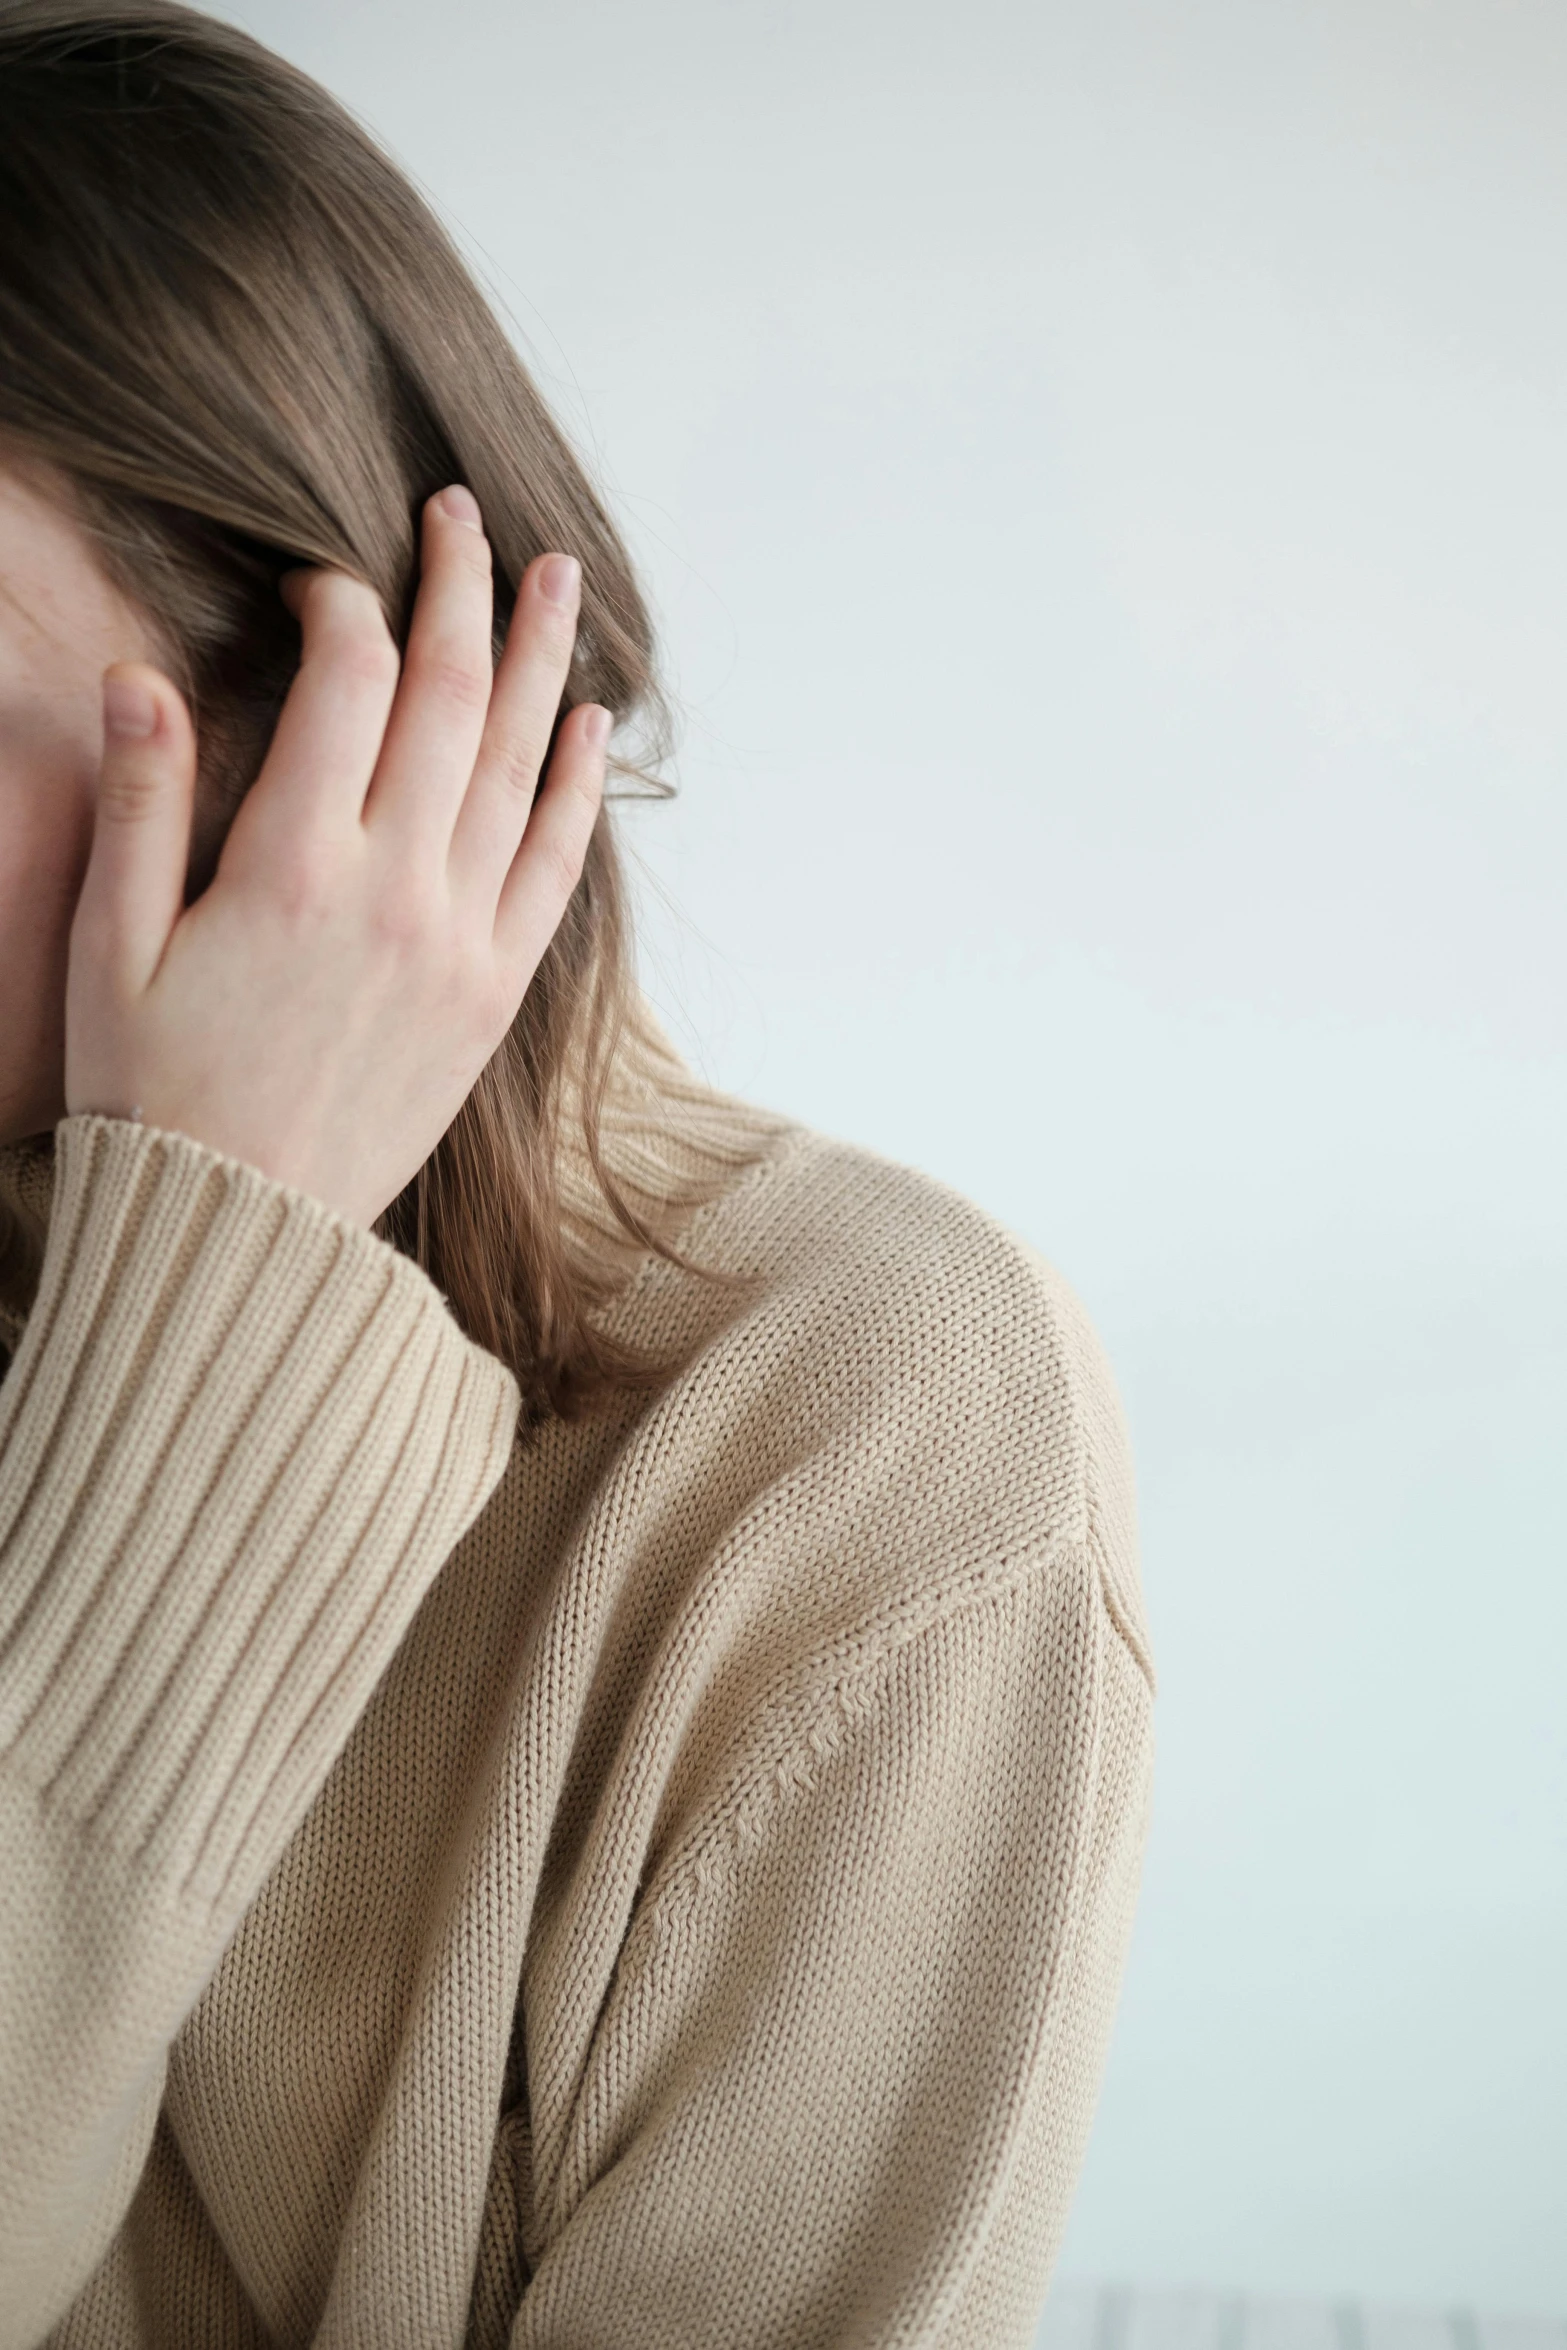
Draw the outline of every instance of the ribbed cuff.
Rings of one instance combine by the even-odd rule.
[[[410,1260],[317,1201],[179,1134],[88,1114],[59,1123],[49,1238],[36,1299],[0,1399],[0,1759],[86,1831],[193,1899],[240,1914],[325,1778],[439,1569],[505,1471],[521,1397],[510,1369],[464,1336],[432,1282]]]

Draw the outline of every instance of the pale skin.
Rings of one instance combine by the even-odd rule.
[[[421,589],[402,661],[371,589],[338,571],[290,572],[283,593],[302,630],[302,660],[262,768],[227,832],[213,881],[187,908],[185,880],[213,819],[197,802],[197,741],[186,701],[158,666],[151,628],[103,576],[78,525],[30,484],[0,466],[0,1143],[49,1131],[62,1116],[92,1111],[182,1133],[320,1200],[353,1223],[369,1228],[428,1158],[510,1025],[576,884],[602,797],[610,713],[581,704],[562,723],[542,789],[534,796],[573,648],[581,580],[573,558],[547,553],[524,573],[501,662],[491,664],[492,566],[476,503],[460,484],[430,500],[422,513]]]

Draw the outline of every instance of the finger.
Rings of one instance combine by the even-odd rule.
[[[579,880],[602,800],[612,714],[598,705],[578,705],[562,725],[544,785],[532,809],[520,847],[500,893],[495,922],[495,949],[511,973],[520,999],[560,921]]]
[[[287,574],[280,590],[301,628],[301,663],[280,713],[264,763],[241,811],[247,838],[260,826],[295,845],[312,834],[358,821],[381,747],[400,672],[399,654],[373,589],[342,571],[316,566]]]
[[[183,912],[197,765],[195,731],[183,697],[167,678],[145,663],[117,663],[104,671],[104,745],[96,795],[92,843],[72,925],[72,957],[85,957],[127,991],[141,993],[156,972],[170,934]]]
[[[395,823],[413,845],[415,835],[444,855],[482,742],[494,675],[492,561],[477,503],[465,486],[455,485],[427,502],[422,519],[421,578],[399,686],[363,813],[365,823]]]
[[[574,648],[580,593],[580,567],[574,558],[554,553],[537,558],[524,572],[501,661],[497,668],[482,745],[452,833],[448,856],[449,879],[454,892],[493,913],[529,819],[540,772],[554,730]]]

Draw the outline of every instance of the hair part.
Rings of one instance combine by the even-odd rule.
[[[670,793],[655,771],[672,740],[647,609],[617,530],[446,230],[399,169],[330,93],[243,32],[169,0],[0,0],[0,449],[67,499],[111,580],[145,616],[196,719],[207,844],[193,862],[187,899],[210,881],[228,824],[259,769],[299,660],[299,629],[276,593],[281,573],[300,564],[337,566],[372,586],[401,649],[417,591],[419,511],[441,486],[462,480],[478,497],[493,555],[497,660],[525,566],[547,548],[575,553],[583,568],[579,629],[562,705],[602,702],[640,748],[612,753],[607,798]],[[467,1334],[514,1368],[530,1420],[659,1384],[674,1367],[610,1336],[602,1311],[649,1252],[734,1292],[746,1284],[685,1257],[676,1242],[687,1216],[760,1154],[759,1125],[700,1113],[722,1101],[690,1077],[651,1021],[634,980],[625,885],[607,805],[595,828],[580,881],[508,1031],[442,1140],[375,1229],[429,1273]],[[640,1181],[612,1169],[605,1136],[622,1092],[626,1130],[646,1134],[683,1107],[697,1119],[667,1181],[644,1146]]]

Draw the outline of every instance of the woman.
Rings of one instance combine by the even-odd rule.
[[[384,156],[324,92],[239,33],[163,0],[0,1],[0,1587],[0,2345],[319,2346],[1025,2345],[1032,2336],[1092,2113],[1135,1894],[1150,1781],[1150,1689],[1124,1440],[1109,1374],[1071,1293],[1027,1248],[934,1181],[700,1086],[658,1035],[632,983],[604,776],[646,777],[663,741],[647,616],[618,537],[439,225]]]

